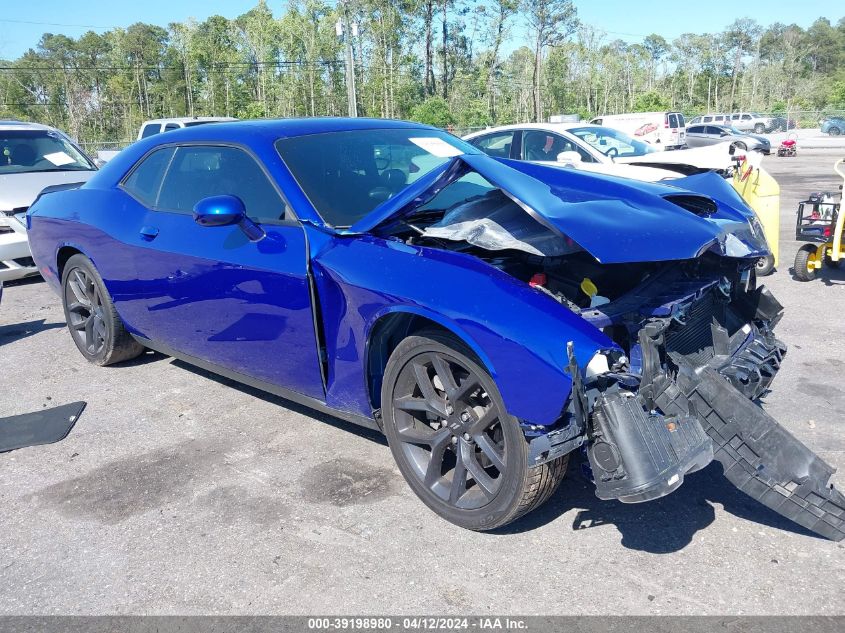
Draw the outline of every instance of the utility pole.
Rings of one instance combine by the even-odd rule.
[[[345,46],[345,67],[348,107],[348,115],[351,117],[357,117],[357,101],[354,68],[354,62],[352,42],[352,38],[354,31],[351,27],[349,16],[349,0],[338,0],[342,6],[343,17],[343,21],[338,21],[336,28],[336,32],[338,36],[343,38]]]

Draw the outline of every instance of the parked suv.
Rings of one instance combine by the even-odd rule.
[[[137,139],[146,138],[163,132],[210,123],[229,121],[234,121],[238,119],[230,117],[176,117],[172,118],[166,118],[147,121],[140,128]]]
[[[696,116],[687,122],[687,126],[706,124],[710,123],[720,125],[730,125],[730,115],[724,114],[718,114],[708,113],[710,114]]]
[[[773,126],[774,121],[773,117],[750,112],[731,113],[731,125],[736,128],[742,131],[760,134],[771,129]]]

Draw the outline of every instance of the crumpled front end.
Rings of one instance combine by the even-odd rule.
[[[543,461],[574,448],[569,438],[580,435],[599,497],[631,503],[656,499],[680,488],[685,476],[705,466],[714,458],[722,464],[726,477],[744,492],[780,514],[825,537],[838,541],[845,538],[845,497],[828,483],[835,470],[800,442],[754,402],[767,391],[786,353],[786,346],[772,333],[783,309],[765,287],[754,288],[748,271],[737,276],[688,277],[668,269],[617,301],[581,314],[619,341],[628,341],[629,358],[610,357],[589,364],[600,371],[577,372],[575,358],[571,364],[576,383],[567,425],[532,441],[534,461]]]

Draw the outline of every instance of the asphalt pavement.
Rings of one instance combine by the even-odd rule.
[[[580,475],[577,458],[558,492],[545,507],[497,533],[470,533],[441,520],[418,501],[401,478],[381,436],[152,353],[124,365],[101,369],[85,363],[66,330],[59,301],[41,280],[6,286],[0,308],[0,416],[24,413],[80,399],[89,406],[65,441],[0,454],[0,614],[311,614],[315,613],[454,614],[844,614],[845,546],[820,539],[743,495],[724,479],[717,464],[690,476],[677,492],[656,502],[634,505],[600,501]],[[839,183],[831,168],[837,153],[800,151],[797,158],[766,157],[764,164],[782,184],[781,260],[777,272],[765,281],[787,309],[778,331],[790,351],[764,405],[781,423],[835,466],[845,470],[845,270],[826,270],[811,284],[793,280],[789,271],[798,244],[794,240],[795,207],[811,190],[834,190]],[[845,472],[834,477],[845,488]]]

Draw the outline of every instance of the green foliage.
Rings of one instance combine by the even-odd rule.
[[[845,19],[818,18],[808,29],[777,23],[765,26],[746,18],[736,20],[719,33],[686,33],[671,42],[654,33],[637,42],[624,41],[578,21],[575,3],[570,0],[401,0],[350,0],[344,4],[322,0],[290,0],[283,3],[258,0],[252,9],[232,19],[215,14],[202,22],[190,20],[163,25],[139,23],[101,33],[89,32],[77,37],[48,33],[17,59],[0,62],[0,117],[39,121],[57,126],[84,141],[126,141],[133,138],[144,119],[167,116],[229,115],[241,118],[342,115],[348,113],[344,42],[334,30],[345,6],[358,34],[352,38],[358,111],[361,116],[411,118],[436,125],[469,128],[547,119],[549,115],[577,112],[584,118],[620,112],[677,109],[689,114],[735,109],[786,112],[810,126],[818,114],[796,115],[797,110],[845,109]]]
[[[833,83],[827,103],[832,107],[838,109],[845,109],[845,81],[838,81]]]
[[[410,120],[443,128],[455,123],[455,119],[450,110],[448,102],[441,97],[428,97],[421,103],[413,108],[410,115]]]
[[[671,107],[670,101],[668,97],[657,92],[651,91],[642,94],[636,97],[632,111],[639,112],[649,112],[667,110]]]

